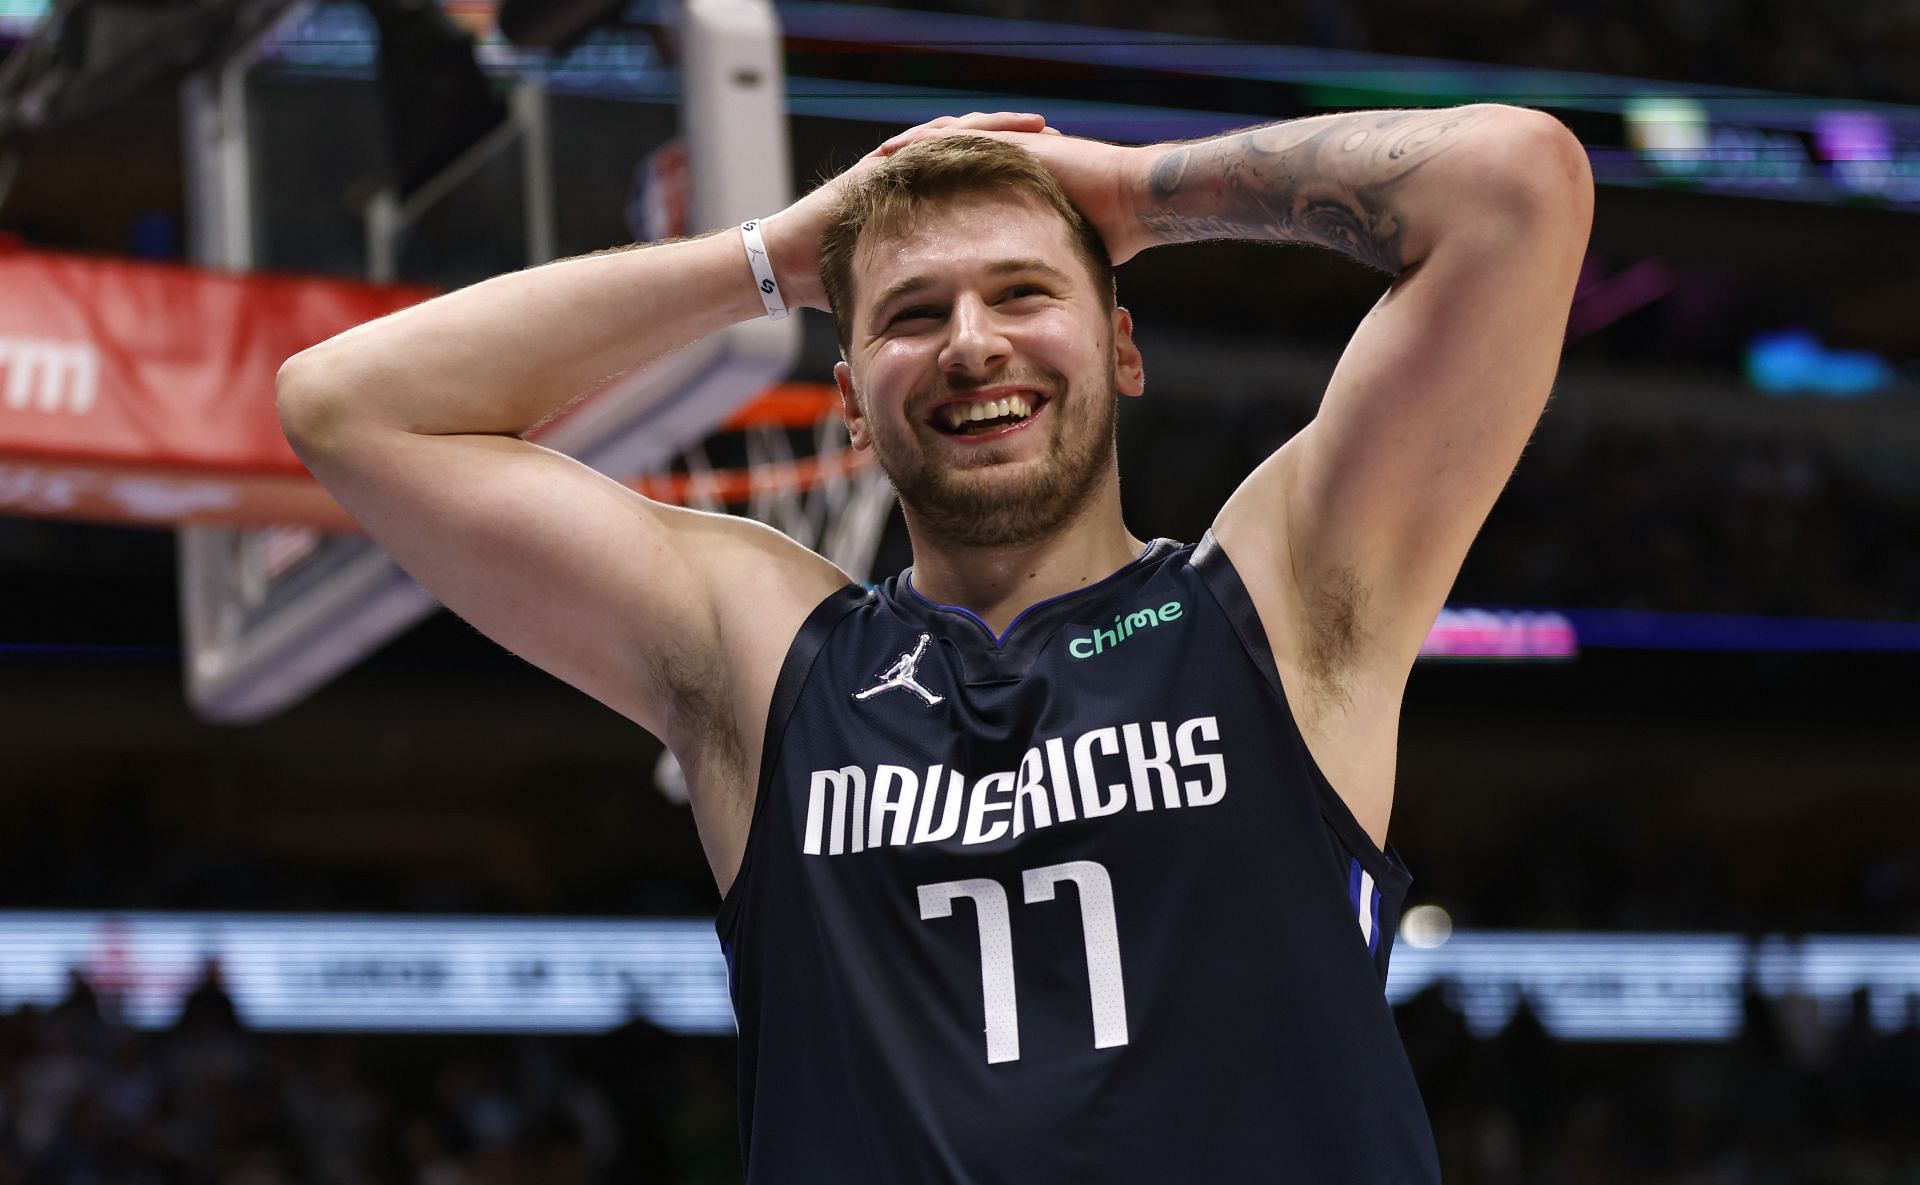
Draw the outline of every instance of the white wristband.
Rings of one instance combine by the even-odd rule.
[[[779,320],[789,315],[773,271],[759,226],[759,219],[742,222],[740,230],[756,286],[761,295],[768,319]]]

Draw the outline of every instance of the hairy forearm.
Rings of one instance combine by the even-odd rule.
[[[737,233],[723,233],[636,250],[602,252],[493,278],[349,330],[298,354],[281,368],[279,387],[282,418],[291,432],[370,424],[426,434],[518,434],[601,381],[639,366],[740,320],[764,313]]]
[[[1518,108],[1478,104],[1438,110],[1367,111],[1298,119],[1187,144],[1156,147],[1133,188],[1136,217],[1149,240],[1161,244],[1233,237],[1318,244],[1396,276],[1424,258],[1448,227],[1469,219],[1505,216],[1516,204],[1505,199],[1527,185],[1527,149],[1555,127],[1548,118]]]

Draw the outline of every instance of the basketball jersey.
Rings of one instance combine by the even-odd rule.
[[[911,569],[871,590],[848,586],[816,606],[798,633],[776,682],[744,862],[716,917],[739,1033],[739,1114],[748,1185],[1042,1185],[1299,1182],[1303,1185],[1420,1185],[1440,1180],[1431,1129],[1384,994],[1384,978],[1409,875],[1391,848],[1377,849],[1313,762],[1288,708],[1266,637],[1240,576],[1210,533],[1196,546],[1161,539],[1108,579],[1027,608],[998,636],[969,610],[932,603],[912,586]]]

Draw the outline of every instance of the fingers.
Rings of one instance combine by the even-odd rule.
[[[1047,127],[1044,115],[1033,113],[1003,112],[987,113],[976,112],[963,116],[942,116],[891,137],[876,150],[879,155],[887,155],[935,132],[974,131],[1052,132],[1058,134],[1057,130]]]

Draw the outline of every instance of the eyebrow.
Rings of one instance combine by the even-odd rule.
[[[996,260],[986,265],[985,270],[990,276],[1029,272],[1041,273],[1060,283],[1071,283],[1070,276],[1040,258],[1027,257]],[[931,273],[921,273],[895,282],[881,293],[874,306],[874,315],[878,315],[896,301],[918,290],[934,285],[941,278]]]

